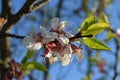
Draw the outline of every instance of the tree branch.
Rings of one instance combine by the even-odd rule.
[[[14,34],[6,33],[0,32],[0,40],[5,38],[8,37],[20,39],[22,39],[26,36],[22,36]]]
[[[7,37],[10,37],[20,39],[22,39],[26,36],[22,36],[14,34],[5,33],[6,38]]]
[[[45,1],[40,1],[34,4],[32,8],[32,11],[34,11],[38,9],[48,3],[50,0],[43,0]]]
[[[60,12],[62,8],[62,6],[63,0],[59,0],[57,13],[56,12],[56,16],[60,18]]]
[[[11,17],[6,24],[3,25],[2,31],[4,32],[11,28],[12,26],[13,25],[19,21],[24,15],[30,12],[30,9],[35,0],[27,0],[23,6],[19,11],[19,13],[18,11],[15,15],[11,16]]]
[[[2,0],[1,2],[2,4],[2,8],[1,17],[7,19],[12,15],[10,9],[9,4],[8,6],[9,1],[7,0]]]
[[[33,9],[34,11],[33,4],[35,8],[34,2],[36,1],[34,0],[27,0],[23,6],[19,11],[19,13],[18,11],[15,15],[11,16],[11,17],[6,24],[3,25],[2,31],[5,32],[11,28],[12,26],[13,25],[19,21],[22,17],[31,12],[32,12]],[[39,2],[39,8],[44,5],[45,5],[45,2],[49,0],[44,0],[43,2],[42,0],[40,4]],[[38,8],[37,6],[36,10]]]

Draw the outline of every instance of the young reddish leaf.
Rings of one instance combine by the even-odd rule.
[[[84,38],[82,39],[85,44],[89,47],[96,50],[111,50],[105,43],[97,39],[93,38]]]

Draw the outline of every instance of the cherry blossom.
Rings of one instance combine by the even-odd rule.
[[[77,55],[79,58],[80,59],[83,57],[81,53],[81,49],[82,51],[81,47],[78,47],[70,42],[69,38],[73,37],[75,35],[73,35],[69,33],[64,31],[64,28],[67,26],[68,22],[69,21],[63,21],[59,23],[59,18],[53,18],[51,21],[51,28],[48,32],[45,28],[46,27],[41,27],[40,25],[41,32],[39,32],[36,34],[32,36],[28,36],[23,39],[23,43],[26,48],[33,50],[39,50],[42,46],[46,49],[45,50],[43,55],[45,60],[44,60],[45,62],[46,58],[48,59],[50,63],[56,62],[57,61],[61,61],[61,64],[64,66],[68,65],[71,61],[72,56],[74,53],[77,54]],[[79,44],[81,44],[80,42]]]

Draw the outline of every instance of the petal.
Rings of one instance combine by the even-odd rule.
[[[61,63],[63,66],[67,66],[71,61],[72,54],[64,54],[64,55],[60,57],[61,61]]]
[[[51,28],[55,30],[57,30],[58,27],[56,26],[58,26],[59,18],[53,18],[51,21]]]
[[[52,56],[52,52],[50,52],[44,56],[50,58]]]
[[[72,49],[70,45],[67,45],[63,51],[63,54],[72,54],[73,50],[72,52]]]
[[[42,39],[42,43],[45,44],[55,40],[54,38],[49,38],[45,37]]]
[[[47,35],[44,37],[53,38],[58,38],[58,34],[53,32],[49,32],[45,34]]]
[[[118,33],[116,34],[120,34],[120,28],[118,28],[116,32]]]
[[[58,57],[54,57],[53,61],[54,59],[54,63],[55,62],[59,60]]]
[[[69,43],[69,39],[67,37],[60,35],[58,39],[57,39],[60,43],[61,45],[65,45]]]
[[[35,51],[39,50],[42,46],[43,45],[39,42],[40,43],[34,43],[30,49]]]
[[[32,36],[27,36],[23,39],[23,43],[26,48],[31,48],[34,43],[34,40]]]
[[[68,25],[68,21],[63,21],[59,23],[59,28],[61,29],[65,28],[66,25]]]
[[[34,42],[34,38],[31,36],[27,36],[23,39],[23,43],[26,48],[33,50],[35,50],[35,51],[40,49],[42,46],[42,45],[39,41],[39,43]]]
[[[45,27],[41,27],[40,25],[41,32],[43,37],[44,36],[45,36],[47,32]]]

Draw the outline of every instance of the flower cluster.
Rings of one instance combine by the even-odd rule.
[[[81,50],[82,50],[80,46],[77,46],[71,43],[70,38],[74,36],[73,35],[64,31],[65,26],[68,24],[68,21],[63,21],[59,23],[59,18],[53,18],[51,21],[52,25],[51,23],[51,28],[48,32],[44,27],[39,27],[41,28],[41,32],[38,33],[32,36],[26,36],[23,40],[23,44],[24,44],[26,48],[33,50],[39,50],[43,45],[45,48],[45,50],[43,56],[46,58],[48,58],[50,63],[52,63],[60,60],[63,66],[67,65],[71,62],[71,58],[74,53],[76,53],[80,59],[81,58],[82,58]],[[79,41],[79,45],[81,45],[80,43]]]
[[[23,79],[21,79],[23,75],[23,70],[22,72],[21,66],[18,62],[17,64],[14,60],[12,60],[7,64],[9,65],[8,70],[9,68],[9,73],[5,76],[5,80],[13,80],[11,79],[16,78],[21,80]]]

